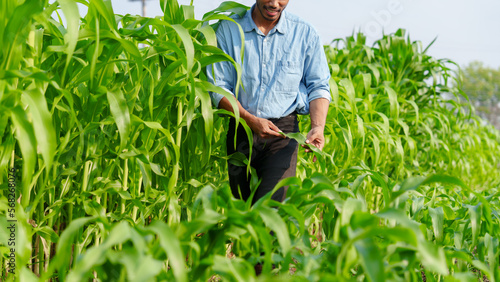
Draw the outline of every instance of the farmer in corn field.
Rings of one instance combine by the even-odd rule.
[[[235,119],[231,119],[227,135],[227,155],[239,152],[245,154],[251,160],[251,164],[261,181],[252,200],[253,203],[274,189],[279,180],[296,175],[298,143],[283,136],[280,132],[288,133],[299,132],[297,114],[311,114],[311,130],[307,135],[307,143],[322,149],[325,143],[324,130],[330,100],[329,85],[330,74],[325,54],[319,37],[314,27],[300,18],[285,11],[288,1],[257,0],[255,5],[243,17],[233,16],[234,20],[240,24],[245,36],[245,46],[242,46],[239,28],[234,22],[222,21],[216,33],[219,47],[242,66],[242,87],[240,87],[237,102],[240,114],[253,132],[252,157],[249,156],[249,141],[243,126],[235,127]],[[216,85],[236,95],[237,74],[233,65],[228,62],[221,62],[209,67],[207,71],[209,80]],[[233,195],[237,198],[248,200],[251,194],[250,181],[246,168],[228,163],[230,185]],[[212,101],[219,108],[234,111],[227,98],[217,93],[211,93]],[[284,200],[287,188],[285,186],[272,195],[272,199],[280,202]],[[242,62],[240,52],[244,47],[244,57]],[[235,144],[234,135],[237,130],[237,139]]]

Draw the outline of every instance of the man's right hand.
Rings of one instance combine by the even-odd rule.
[[[277,137],[286,138],[284,135],[280,134],[281,130],[275,125],[270,121],[266,119],[253,116],[250,118],[246,119],[246,121],[248,125],[252,130],[257,135],[262,138],[269,138],[274,136]]]
[[[240,117],[244,119],[255,134],[262,138],[269,138],[274,136],[279,137],[286,138],[284,135],[280,134],[281,130],[269,120],[257,117],[251,114],[242,107],[239,101],[235,100],[238,106]],[[224,96],[219,103],[218,107],[225,110],[229,111],[234,112],[234,111],[228,99]]]

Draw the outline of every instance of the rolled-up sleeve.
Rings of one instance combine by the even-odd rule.
[[[323,47],[320,40],[319,36],[315,36],[311,43],[307,48],[304,68],[304,80],[308,95],[308,103],[319,98],[324,98],[331,101],[331,98],[329,82],[331,76]]]
[[[236,71],[233,65],[228,61],[223,61],[207,66],[207,77],[208,81],[214,85],[222,88],[234,95],[234,85],[236,85]],[[216,33],[218,47],[227,54],[231,56],[231,51],[228,47],[225,36],[224,36],[226,25],[223,21],[219,26],[219,27]],[[210,96],[215,107],[217,107],[224,96],[218,93],[210,92]]]

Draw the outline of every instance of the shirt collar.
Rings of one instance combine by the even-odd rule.
[[[244,17],[244,23],[243,28],[244,32],[251,32],[252,30],[256,30],[256,32],[261,33],[257,26],[256,25],[252,17],[252,13],[255,7],[255,3],[250,10],[248,10]],[[285,34],[287,29],[286,20],[287,12],[284,10],[282,13],[277,25],[276,25],[274,29],[279,32],[283,34]]]

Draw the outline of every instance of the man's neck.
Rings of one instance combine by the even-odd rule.
[[[261,32],[262,32],[267,36],[270,31],[277,25],[281,17],[282,16],[275,21],[269,21],[263,18],[259,11],[257,7],[252,8],[252,18],[254,22]]]

